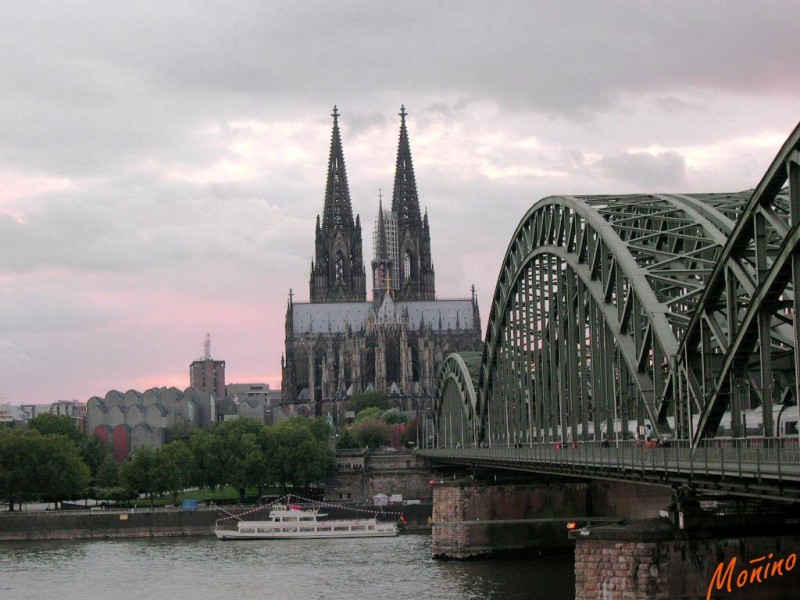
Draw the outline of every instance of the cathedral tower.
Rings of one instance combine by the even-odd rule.
[[[421,217],[417,190],[405,118],[407,114],[401,105],[401,123],[392,204],[392,212],[396,215],[398,242],[397,272],[399,280],[391,285],[396,291],[396,300],[435,300],[435,293],[434,269],[431,257],[430,244],[430,235],[427,212]]]
[[[366,275],[363,260],[360,218],[357,214],[354,223],[338,121],[339,112],[335,106],[332,114],[334,118],[322,221],[317,215],[315,243],[315,259],[311,265],[310,288],[310,299],[312,303],[335,302],[366,302]]]

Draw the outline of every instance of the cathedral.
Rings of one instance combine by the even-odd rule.
[[[329,415],[338,420],[345,400],[352,394],[365,391],[384,392],[404,409],[420,407],[435,394],[438,371],[448,353],[481,349],[480,317],[474,287],[470,299],[436,300],[428,211],[421,213],[410,148],[405,109],[401,107],[401,120],[391,210],[383,210],[383,198],[379,198],[373,234],[372,299],[367,300],[366,275],[362,249],[362,227],[359,215],[353,216],[337,110],[335,106],[323,210],[316,220],[314,257],[310,271],[310,303],[295,302],[290,289],[285,326],[285,353],[282,359],[282,390],[284,411],[314,415]]]

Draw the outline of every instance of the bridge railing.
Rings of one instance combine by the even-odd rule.
[[[539,470],[589,475],[642,473],[663,474],[668,478],[677,475],[689,480],[696,476],[714,480],[735,479],[745,482],[763,482],[780,488],[785,484],[800,484],[800,447],[790,443],[766,447],[762,444],[709,444],[702,447],[692,448],[688,441],[673,441],[667,446],[654,446],[625,442],[611,442],[607,447],[600,443],[583,443],[563,445],[544,444],[459,448],[420,451],[423,455],[450,461],[520,470]]]

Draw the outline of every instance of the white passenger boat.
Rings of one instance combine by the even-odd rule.
[[[268,520],[263,521],[251,520],[239,520],[236,529],[215,529],[216,536],[221,540],[268,539],[290,539],[307,538],[312,539],[335,538],[389,537],[398,535],[398,527],[396,523],[380,523],[375,516],[364,519],[319,520],[328,515],[314,510],[303,510],[300,506],[278,504],[271,507]]]

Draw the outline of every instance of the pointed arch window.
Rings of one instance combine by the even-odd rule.
[[[344,257],[341,252],[337,252],[335,260],[335,274],[334,272],[335,281],[339,282],[344,280]]]
[[[414,261],[413,256],[409,250],[406,250],[403,256],[403,280],[414,280],[413,266],[414,268]]]

